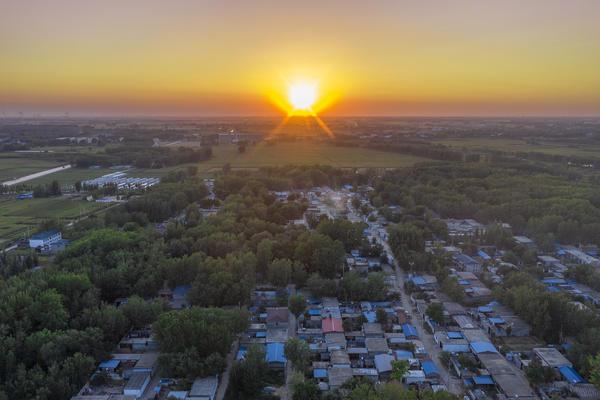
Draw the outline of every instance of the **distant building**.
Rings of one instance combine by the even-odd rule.
[[[531,239],[525,236],[514,236],[513,238],[516,243],[527,248],[535,248],[536,246],[535,242]]]
[[[30,237],[29,242],[29,247],[37,249],[42,247],[49,246],[62,240],[62,236],[60,231],[55,230],[50,230],[38,233]]]
[[[454,237],[467,237],[478,236],[484,234],[487,230],[486,226],[472,219],[445,219],[449,236]]]
[[[19,200],[29,199],[33,199],[33,192],[24,192],[26,193],[21,193],[16,196],[16,199]]]
[[[474,273],[480,273],[482,270],[482,264],[477,261],[471,257],[462,253],[453,255],[452,257],[456,264],[461,270]]]
[[[102,188],[106,186],[113,186],[119,189],[144,189],[160,183],[160,179],[155,177],[127,177],[125,172],[120,171],[118,172],[110,173],[94,179],[82,181],[82,185],[85,189],[96,188]]]
[[[590,265],[597,267],[600,267],[600,260],[583,252],[582,250],[574,249],[565,249],[564,252],[566,258],[570,261],[574,263]]]

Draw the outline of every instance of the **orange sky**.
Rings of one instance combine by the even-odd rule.
[[[2,0],[0,10],[0,116],[21,112],[47,114],[189,116],[230,115],[275,115],[278,111],[268,100],[274,96],[285,98],[286,84],[298,79],[318,80],[320,93],[333,102],[323,113],[331,115],[600,115],[600,0],[516,0],[324,1],[286,2],[282,1],[116,0],[91,1],[65,0]]]

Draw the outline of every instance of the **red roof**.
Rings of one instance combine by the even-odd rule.
[[[339,332],[343,333],[344,331],[342,321],[342,319],[329,317],[322,320],[322,329],[323,333]]]

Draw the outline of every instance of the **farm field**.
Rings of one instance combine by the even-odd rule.
[[[167,174],[172,170],[185,167],[185,164],[173,167],[169,167],[158,169],[142,169],[138,168],[122,169],[101,168],[97,169],[83,168],[73,168],[28,181],[30,185],[47,184],[54,180],[58,181],[60,185],[71,185],[78,181],[96,178],[106,174],[113,173],[119,171],[123,171],[127,172],[127,176],[136,177],[161,177]]]
[[[29,156],[25,157],[20,155],[14,155],[14,153],[0,153],[0,182],[3,182],[52,168],[61,165],[61,163],[53,161],[41,159],[36,159],[35,157]]]
[[[231,167],[240,169],[295,164],[313,165],[317,164],[330,165],[336,167],[375,168],[394,168],[407,167],[419,162],[429,161],[428,159],[409,155],[384,152],[365,148],[341,147],[320,143],[304,141],[306,142],[287,142],[270,145],[263,142],[247,147],[245,153],[239,153],[236,145],[221,145],[213,147],[213,158],[199,164],[199,172],[208,172],[229,163]]]
[[[78,199],[71,199],[63,197],[58,197],[22,200],[15,200],[13,196],[3,196],[0,200],[0,246],[7,241],[23,237],[35,229],[40,222],[46,219],[50,219],[71,220],[92,212],[95,212],[107,207],[107,204],[91,202]]]
[[[587,146],[583,145],[579,146],[571,146],[566,144],[562,145],[553,143],[528,144],[526,141],[517,139],[495,138],[458,138],[454,139],[433,140],[433,142],[453,147],[471,149],[490,149],[509,152],[536,152],[554,155],[573,156],[597,156],[600,152],[600,148]]]

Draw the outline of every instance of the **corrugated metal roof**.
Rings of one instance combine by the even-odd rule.
[[[407,338],[412,337],[418,337],[417,329],[413,326],[410,324],[403,324],[402,326],[402,330],[405,335]]]
[[[406,360],[410,359],[415,358],[412,352],[404,350],[396,350],[395,353],[397,359],[400,360]]]
[[[322,368],[318,368],[313,370],[313,374],[314,378],[326,378],[328,375],[327,369]]]
[[[484,353],[498,353],[497,349],[495,347],[492,343],[488,342],[471,342],[470,346],[473,352],[477,354]]]
[[[491,376],[487,375],[481,375],[479,376],[475,376],[472,378],[475,384],[480,385],[494,385],[494,382]]]
[[[120,363],[120,360],[114,359],[110,359],[112,360],[107,360],[103,361],[99,364],[99,368],[104,369],[114,369],[118,367]]]
[[[341,319],[335,318],[326,318],[322,320],[322,329],[323,333],[338,332],[344,332],[342,321]]]
[[[439,371],[434,362],[430,360],[426,360],[421,363],[422,368],[427,378],[428,377],[436,375],[439,375]]]
[[[568,382],[573,383],[584,383],[585,379],[571,367],[567,366],[563,366],[558,368],[561,374]]]
[[[464,335],[460,332],[454,331],[450,331],[448,332],[447,333],[447,337],[450,339],[460,339],[464,338]]]
[[[286,359],[284,353],[284,343],[267,343],[266,359],[268,363],[285,363]]]

